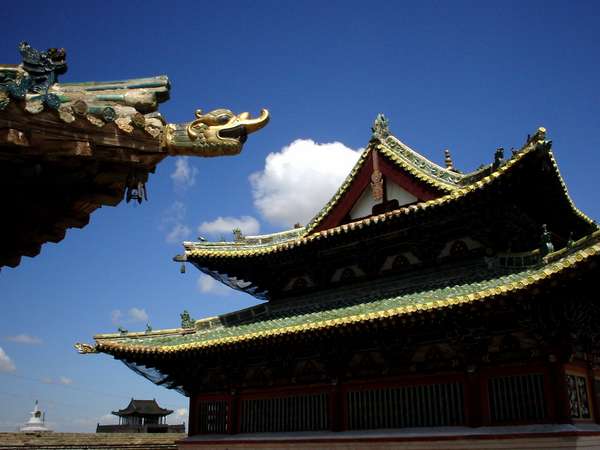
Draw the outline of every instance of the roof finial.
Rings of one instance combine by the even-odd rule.
[[[377,139],[383,139],[387,138],[390,134],[388,126],[388,121],[386,117],[385,117],[383,113],[379,113],[376,118],[372,127],[372,138]]]
[[[571,231],[568,236],[567,242],[566,246],[568,247],[566,248],[572,248],[575,244],[574,238],[573,236],[573,232]]]
[[[534,143],[540,141],[545,141],[546,137],[546,134],[547,130],[543,127],[539,127],[536,132],[533,136],[528,135],[527,140],[527,144]]]
[[[187,310],[185,310],[180,314],[181,320],[181,328],[187,329],[188,328],[194,328],[195,320],[192,318]]]
[[[549,232],[546,224],[543,224],[542,226],[541,247],[541,251],[543,255],[548,255],[546,254],[551,253],[554,251],[554,247],[551,241],[551,236],[550,232]]]
[[[498,168],[500,166],[505,162],[504,157],[504,147],[500,147],[496,149],[494,156],[494,161],[493,165],[494,169]]]
[[[448,170],[453,170],[454,168],[452,157],[449,149],[445,149],[444,151],[445,159],[445,165]]]
[[[236,241],[236,242],[244,240],[244,236],[240,228],[238,227],[237,227],[232,230],[232,232],[234,237],[234,241]]]

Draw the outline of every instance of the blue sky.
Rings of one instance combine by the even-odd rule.
[[[118,325],[142,331],[148,321],[155,329],[177,327],[181,310],[188,309],[196,319],[233,310],[255,303],[251,297],[222,289],[190,268],[184,276],[170,258],[182,250],[179,241],[203,234],[210,238],[229,237],[232,224],[241,223],[249,233],[279,231],[298,221],[305,223],[343,176],[370,137],[370,126],[378,111],[387,114],[394,135],[439,164],[447,147],[452,151],[455,165],[466,172],[492,160],[495,147],[519,147],[540,124],[547,128],[561,170],[577,206],[593,218],[600,218],[597,175],[600,171],[600,61],[598,57],[600,3],[591,1],[439,2],[291,2],[105,2],[10,2],[4,5],[0,63],[19,63],[17,44],[24,39],[37,48],[65,47],[69,69],[62,81],[112,80],[167,74],[172,82],[171,98],[160,110],[170,122],[190,121],[196,108],[208,110],[220,107],[256,113],[264,106],[272,112],[271,124],[248,139],[243,154],[233,158],[201,159],[168,159],[162,162],[148,184],[150,201],[139,206],[125,203],[95,211],[87,228],[69,231],[62,243],[45,245],[39,257],[25,258],[17,269],[3,269],[0,275],[0,430],[12,430],[25,419],[37,398],[56,429],[66,431],[92,431],[104,415],[127,404],[129,398],[156,398],[164,407],[187,409],[187,399],[174,392],[155,386],[107,356],[77,356],[72,346],[75,341],[91,342],[92,334],[114,331]]]

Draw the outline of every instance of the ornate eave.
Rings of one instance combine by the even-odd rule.
[[[354,305],[315,312],[293,313],[287,317],[271,318],[260,314],[255,320],[227,327],[227,316],[196,321],[194,328],[136,333],[105,334],[95,336],[95,345],[79,349],[84,353],[106,353],[131,362],[149,355],[181,355],[191,352],[211,351],[215,349],[225,349],[239,345],[256,345],[266,341],[342,328],[401,320],[415,315],[434,314],[450,308],[460,308],[467,305],[492,301],[501,297],[516,297],[580,269],[583,265],[597,264],[600,256],[600,230],[573,243],[570,247],[548,254],[535,267],[463,285],[453,285],[442,288],[420,291],[402,295],[382,298],[368,298]]]
[[[0,225],[0,266],[17,267],[23,255],[33,257],[39,253],[44,242],[61,242],[68,228],[87,226],[91,212],[102,206],[115,206],[124,198],[140,202],[148,197],[145,184],[158,163],[168,155],[210,156],[235,155],[241,151],[247,135],[262,128],[269,122],[269,112],[263,109],[259,118],[251,118],[249,113],[235,114],[224,108],[205,113],[197,109],[195,121],[179,124],[168,124],[157,111],[158,105],[169,98],[170,84],[166,75],[118,81],[73,83],[60,83],[57,78],[67,71],[65,49],[49,49],[43,53],[24,43],[19,45],[23,63],[16,65],[0,65],[0,188],[5,220]]]

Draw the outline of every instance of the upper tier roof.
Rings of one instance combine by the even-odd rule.
[[[177,261],[191,261],[202,267],[210,268],[209,260],[228,258],[246,258],[284,252],[324,240],[336,235],[349,234],[387,222],[413,216],[425,211],[438,211],[467,200],[477,193],[492,188],[534,156],[539,156],[546,160],[551,168],[550,177],[554,177],[561,188],[560,197],[554,200],[566,202],[572,216],[572,220],[588,231],[596,228],[594,222],[575,207],[559,171],[551,149],[551,142],[545,140],[545,129],[541,128],[507,161],[498,155],[496,162],[470,173],[462,174],[447,168],[443,168],[423,157],[389,133],[376,133],[345,180],[330,200],[306,226],[282,232],[257,236],[246,236],[232,242],[184,242],[185,253]],[[371,157],[374,153],[380,154],[381,164],[393,164],[400,174],[409,176],[409,181],[431,189],[431,198],[400,206],[396,209],[339,224],[330,220],[335,209],[343,204],[357,184],[359,175],[364,168],[372,170]],[[354,192],[354,201],[357,197],[359,189]],[[346,205],[346,211],[353,205]]]

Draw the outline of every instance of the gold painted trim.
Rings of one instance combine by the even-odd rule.
[[[392,149],[384,142],[383,142],[376,146],[379,151],[397,165],[422,182],[428,185],[448,193],[460,188],[459,185],[449,182],[445,182],[430,175],[427,172],[420,170]],[[439,170],[446,173],[448,170],[428,160],[430,164],[434,165]],[[393,137],[400,145],[404,145],[397,138]],[[418,153],[413,151],[416,155]]]
[[[492,183],[515,166],[527,155],[537,150],[541,146],[548,145],[547,141],[537,141],[529,144],[521,150],[513,157],[495,171],[478,181],[467,186],[458,188],[439,198],[419,203],[329,229],[313,233],[314,225],[307,229],[304,236],[291,241],[263,246],[259,248],[241,248],[222,250],[215,248],[195,248],[185,251],[187,258],[226,258],[251,257],[286,251],[306,244],[313,241],[359,229],[403,215],[409,215],[417,211],[439,206],[459,199]],[[574,213],[588,223],[595,226],[595,222],[578,209],[570,197],[551,150],[546,149],[555,172],[562,187],[563,192]],[[355,172],[359,170],[372,149],[368,148],[355,167],[334,198],[337,201],[348,187]],[[322,215],[326,215],[328,211],[324,211]]]
[[[340,187],[326,204],[309,223],[306,228],[306,234],[307,234],[313,231],[339,202],[353,182],[357,174],[363,166],[372,152],[372,144],[369,144],[365,150],[362,153],[353,168]]]
[[[600,243],[596,243],[554,262],[519,280],[500,286],[492,287],[481,291],[448,298],[444,300],[434,300],[421,304],[398,307],[376,312],[355,315],[341,318],[324,320],[317,322],[249,333],[244,335],[227,337],[192,343],[151,347],[135,345],[123,345],[115,341],[102,342],[97,340],[97,350],[105,353],[118,352],[154,354],[167,354],[190,350],[196,350],[249,342],[274,336],[298,334],[313,330],[325,330],[343,326],[394,317],[401,317],[410,315],[416,312],[424,312],[486,300],[499,295],[523,290],[566,269],[581,264],[591,257],[600,254]],[[600,232],[595,232],[589,237],[597,237]]]

